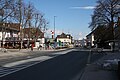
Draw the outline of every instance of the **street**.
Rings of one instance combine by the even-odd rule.
[[[39,51],[34,51],[24,52],[22,53],[17,50],[16,51],[16,52],[13,52],[16,54],[17,53],[17,55],[12,55],[13,56],[9,55],[11,56],[7,55],[9,56],[5,57],[0,56],[0,66],[4,65],[4,64],[13,62],[23,60],[37,57],[44,56],[56,56],[60,54],[53,55],[55,54],[51,54],[54,53],[61,52],[59,50],[57,51],[58,50],[54,51],[41,51],[37,50]],[[12,53],[12,51],[9,53],[7,54],[10,54]],[[64,51],[63,49],[62,51]],[[69,50],[69,49],[68,48],[68,50]],[[8,59],[9,59],[9,60],[8,61]]]
[[[77,51],[73,51],[66,53],[68,54],[63,54],[47,60],[37,64],[21,70],[5,76],[1,77],[0,76],[0,80],[9,80],[7,79],[12,80],[79,80],[80,78],[81,73],[84,68],[85,67],[87,63],[88,57],[89,52],[83,51],[79,51],[79,50]],[[102,54],[92,54],[91,57],[92,57],[91,61],[93,62],[103,56]],[[79,78],[78,76],[79,74]]]

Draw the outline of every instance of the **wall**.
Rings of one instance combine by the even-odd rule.
[[[61,43],[62,42],[64,42],[71,43],[71,39],[63,38],[61,39],[62,38],[58,38],[57,41],[58,43],[60,39]]]

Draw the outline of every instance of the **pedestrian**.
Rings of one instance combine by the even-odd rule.
[[[38,47],[38,50],[41,50],[42,46],[40,44]]]
[[[21,45],[19,43],[19,52],[21,49]]]
[[[34,44],[31,44],[31,50],[33,51]]]

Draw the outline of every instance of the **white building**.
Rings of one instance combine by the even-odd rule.
[[[58,43],[61,42],[63,46],[70,46],[68,45],[72,44],[72,36],[69,34],[62,33],[61,35],[57,35],[57,41]]]
[[[95,46],[94,41],[95,41],[94,37],[94,33],[92,32],[90,33],[86,36],[87,40],[87,46],[91,47]]]
[[[19,44],[19,38],[17,37],[19,37],[18,33],[20,32],[20,24],[18,23],[2,23],[1,21],[0,26],[0,47],[8,47],[12,46],[13,48],[18,42]]]

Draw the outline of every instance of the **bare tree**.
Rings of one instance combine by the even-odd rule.
[[[36,39],[40,37],[42,34],[37,33],[40,32],[38,31],[45,33],[48,27],[48,23],[44,17],[45,16],[41,13],[37,11],[36,12],[34,15],[34,21],[33,19],[34,26],[36,29],[36,37],[35,35]]]
[[[14,21],[15,17],[14,18],[14,13],[16,6],[15,8],[16,0],[0,0],[0,4],[1,2],[0,6],[0,10],[1,22],[9,22]]]
[[[120,15],[120,0],[98,0],[97,3],[97,5],[92,16],[92,21],[89,27],[93,30],[97,27],[99,27],[97,26],[103,24],[101,25],[105,24],[104,25],[107,24],[109,24],[112,28],[113,26],[113,25],[116,21],[117,23],[117,19]]]
[[[20,23],[20,29],[21,27],[20,32],[20,36],[19,36],[21,40],[21,47],[22,49],[22,44],[23,36],[25,36],[24,33],[23,29],[25,28],[34,28],[36,29],[35,33],[36,31],[36,34],[38,29],[44,32],[45,32],[46,28],[47,28],[47,24],[48,24],[45,18],[44,19],[44,15],[37,10],[32,3],[28,2],[30,3],[26,4],[25,5],[24,0],[0,0],[0,22],[10,22],[15,23],[13,22],[18,23]],[[31,33],[35,31],[33,29],[31,32],[31,29],[29,29],[29,35],[28,33],[29,39],[31,34]]]
[[[40,30],[40,27],[42,24],[43,15],[40,13],[36,12],[34,15],[34,26],[36,30],[35,31],[36,35],[33,36],[37,39],[38,37],[38,30]]]
[[[10,22],[14,19],[13,15],[14,16],[15,5],[14,7],[15,3],[15,0],[0,0],[0,17],[1,17],[0,21],[2,24],[2,28],[1,26],[2,30],[2,34],[3,48],[5,43],[5,41],[4,43],[6,32],[6,27],[8,26],[9,28],[10,25],[6,25],[6,22]],[[1,44],[1,43],[0,42],[0,44]]]
[[[120,16],[120,0],[99,0],[97,1],[97,5],[92,16],[92,22],[90,24],[89,28],[91,28],[93,30],[97,29],[98,27],[101,27],[102,24],[102,27],[105,27],[105,29],[106,31],[104,31],[103,33],[99,33],[100,35],[96,35],[96,36],[99,36],[99,38],[101,39],[101,41],[104,41],[104,42],[108,40],[114,40],[114,26],[116,23],[117,22],[118,18]],[[104,33],[104,35],[102,35]],[[102,37],[100,35],[102,35]],[[102,37],[104,37],[104,39]]]

